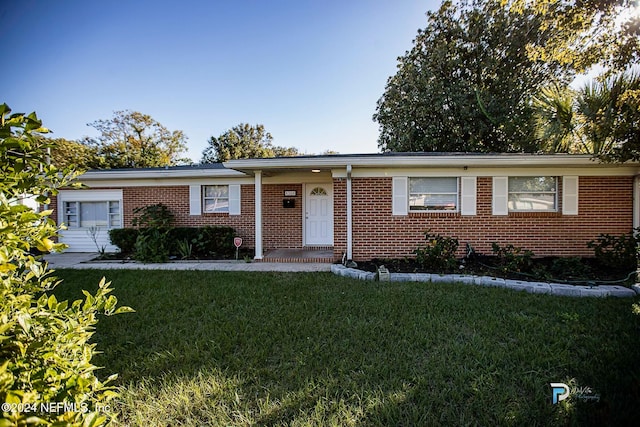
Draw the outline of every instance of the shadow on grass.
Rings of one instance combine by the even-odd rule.
[[[573,299],[459,285],[404,283],[368,283],[341,278],[325,273],[305,274],[141,271],[58,271],[65,282],[55,291],[59,298],[79,299],[81,288],[93,289],[104,274],[112,282],[120,302],[136,309],[137,313],[101,319],[95,339],[102,353],[95,362],[105,368],[105,375],[118,371],[121,385],[126,386],[122,407],[124,423],[135,425],[293,425],[434,425],[627,424],[640,416],[636,403],[640,397],[639,339],[640,318],[631,314],[631,300]],[[568,382],[598,392],[601,402],[587,402],[574,398],[552,406],[550,382]]]

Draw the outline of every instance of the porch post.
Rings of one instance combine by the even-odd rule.
[[[262,171],[255,171],[255,181],[254,185],[255,195],[255,254],[254,259],[259,260],[263,259],[263,250],[262,243],[263,245],[262,234]]]
[[[633,232],[636,233],[636,231],[640,225],[640,176],[637,174],[634,178],[633,187]],[[640,283],[640,243],[636,248],[636,283]]]
[[[352,260],[353,257],[352,252],[352,192],[352,183],[351,179],[352,171],[352,166],[349,164],[346,169],[347,174],[346,189],[346,209],[347,243],[347,254],[346,256],[347,260]]]

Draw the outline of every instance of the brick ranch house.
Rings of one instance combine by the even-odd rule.
[[[491,242],[521,246],[540,256],[589,256],[593,253],[585,244],[603,233],[621,235],[640,225],[640,164],[599,164],[588,156],[570,155],[410,153],[383,154],[306,156],[283,158],[233,160],[220,164],[159,168],[89,171],[79,178],[89,189],[61,191],[52,201],[55,220],[68,226],[59,239],[69,245],[69,251],[95,251],[96,247],[88,233],[89,227],[98,227],[98,243],[113,251],[107,232],[109,228],[130,227],[134,208],[163,203],[175,214],[176,226],[224,225],[233,227],[259,260],[272,249],[332,248],[334,260],[412,257],[412,251],[423,242],[425,230],[459,239],[461,255],[467,242],[479,253],[491,254]]]

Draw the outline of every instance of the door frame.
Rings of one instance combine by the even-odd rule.
[[[303,183],[302,186],[303,195],[302,218],[302,226],[303,246],[317,246],[321,247],[328,246],[333,247],[334,243],[334,205],[333,182],[314,182],[310,183]],[[329,194],[330,210],[330,242],[323,244],[308,244],[307,241],[307,219],[306,219],[308,191],[317,186],[321,186],[327,189]]]

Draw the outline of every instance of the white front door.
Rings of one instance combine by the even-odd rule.
[[[333,207],[332,184],[306,184],[305,215],[305,244],[311,246],[333,246]]]

